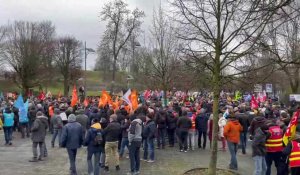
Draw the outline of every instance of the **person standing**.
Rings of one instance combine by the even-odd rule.
[[[39,111],[37,114],[36,118],[31,129],[32,134],[31,137],[33,144],[32,143],[33,158],[28,162],[32,162],[43,161],[43,160],[45,153],[45,139],[48,127],[48,119],[43,113]],[[40,155],[38,159],[37,146],[39,146],[40,151]]]
[[[198,148],[206,149],[207,133],[209,116],[206,115],[205,110],[203,107],[198,113],[198,116],[196,118],[196,128],[198,131]],[[201,145],[201,141],[203,135],[203,145]]]
[[[176,128],[177,116],[175,115],[178,115],[175,111],[169,110],[167,114],[167,131],[168,135],[169,147],[174,147],[175,141],[175,132]]]
[[[222,148],[219,148],[223,151],[226,151],[226,140],[224,136],[224,128],[226,125],[227,121],[221,112],[219,115],[219,118],[218,122],[219,130],[218,135],[220,139],[222,144]]]
[[[294,137],[287,145],[284,149],[283,152],[284,155],[289,156],[289,166],[291,170],[291,175],[299,175],[300,173],[300,133],[298,132],[297,131]]]
[[[121,122],[122,136],[121,146],[119,156],[120,154],[120,158],[122,158],[124,154],[125,148],[126,146],[129,151],[129,148],[128,133],[128,132],[130,124],[130,120],[127,118],[125,118],[125,120]]]
[[[276,169],[277,169],[277,175],[281,175],[285,172],[283,172],[283,168],[281,164],[283,163],[281,159],[282,157],[283,145],[282,141],[283,135],[283,130],[277,124],[273,123],[274,122],[270,120],[265,123],[269,126],[270,137],[267,139],[266,144],[266,148],[267,152],[266,157],[267,170],[266,175],[271,175],[271,170],[272,162],[274,161]]]
[[[68,118],[68,123],[63,127],[62,132],[60,143],[60,145],[64,148],[66,148],[68,153],[70,165],[70,175],[77,175],[76,166],[76,161],[77,149],[81,147],[83,142],[82,131],[82,125],[77,122],[76,121],[76,117],[74,114],[70,114]]]
[[[160,148],[164,149],[165,147],[165,137],[167,122],[166,123],[167,119],[167,113],[162,109],[160,109],[156,116],[157,132],[157,149],[161,149]]]
[[[195,149],[195,143],[196,131],[196,127],[195,123],[196,115],[191,112],[188,112],[188,116],[190,119],[192,123],[192,125],[190,129],[189,128],[188,139],[188,147],[189,149],[194,151]]]
[[[99,175],[100,171],[99,167],[100,156],[104,149],[104,142],[103,135],[100,123],[99,122],[96,118],[92,122],[92,124],[85,137],[84,145],[87,146],[87,151],[88,173],[90,175]],[[94,166],[92,162],[92,157],[94,156]]]
[[[142,142],[142,123],[143,123],[142,119],[144,118],[143,114],[139,114],[136,119],[133,120],[130,125],[128,134],[129,146],[130,167],[131,171],[130,172],[131,175],[135,175],[140,173],[140,149]]]
[[[88,116],[84,114],[84,109],[79,109],[78,111],[78,115],[76,117],[76,121],[81,124],[83,131],[82,135],[84,139],[84,136],[85,138],[87,128],[91,127],[89,126],[88,125]],[[100,119],[95,120],[98,121],[100,121]]]
[[[177,133],[179,140],[179,144],[180,152],[187,152],[187,148],[188,148],[187,144],[188,134],[189,129],[192,127],[192,123],[190,119],[187,116],[187,111],[183,111],[182,114],[183,116],[178,118],[177,125]]]
[[[253,175],[265,175],[266,173],[267,167],[265,158],[266,152],[266,148],[265,144],[267,139],[270,135],[270,134],[268,131],[268,126],[264,125],[256,129],[256,131],[255,131],[252,143],[252,157],[254,161],[254,166],[255,166]]]
[[[103,133],[105,140],[105,152],[106,156],[105,165],[104,171],[109,171],[109,165],[111,164],[115,164],[116,170],[119,171],[120,169],[119,163],[118,144],[119,136],[121,132],[121,127],[119,123],[117,121],[117,116],[116,114],[112,114],[109,119],[110,123],[107,126],[103,131]]]
[[[240,140],[240,133],[243,129],[241,125],[233,112],[230,112],[229,116],[229,120],[225,126],[224,129],[224,137],[226,138],[228,147],[231,155],[231,159],[229,167],[229,169],[237,170],[238,168],[238,164],[236,156],[237,151],[237,147]]]
[[[154,148],[154,140],[156,131],[155,122],[153,120],[153,115],[149,114],[146,117],[146,124],[144,128],[142,133],[144,142],[144,154],[143,159],[149,163],[153,163],[154,161],[154,155],[155,157]],[[148,153],[149,155],[149,161],[148,158]]]
[[[241,132],[240,139],[242,151],[242,154],[246,155],[247,139],[248,127],[250,126],[249,122],[248,117],[245,112],[244,108],[242,108],[239,110],[239,114],[238,112],[237,117],[239,121],[243,128],[243,131]]]
[[[3,127],[5,139],[5,145],[12,145],[12,137],[14,122],[14,113],[12,112],[10,107],[9,107],[5,108],[5,109],[3,113]]]
[[[58,142],[60,142],[62,129],[63,125],[62,118],[61,120],[60,114],[60,110],[56,108],[55,110],[54,108],[54,114],[52,118],[51,117],[51,122],[53,129],[53,133],[51,143],[52,149],[55,145],[55,141],[57,136],[58,136]]]

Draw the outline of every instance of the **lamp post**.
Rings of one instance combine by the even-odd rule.
[[[84,48],[85,58],[85,66],[84,81],[84,95],[85,97],[87,90],[86,85],[87,79],[86,81],[87,71],[87,55],[90,53],[95,53],[95,50],[91,48],[87,48],[86,45],[86,40],[85,42]]]

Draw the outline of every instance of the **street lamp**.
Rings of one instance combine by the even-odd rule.
[[[85,40],[85,45],[84,49],[85,53],[85,69],[84,84],[84,95],[86,95],[87,90],[86,85],[87,79],[86,81],[87,71],[87,55],[90,53],[95,53],[95,50],[91,48],[87,48],[86,46],[86,42]]]

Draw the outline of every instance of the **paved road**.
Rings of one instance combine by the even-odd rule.
[[[31,144],[30,139],[21,139],[18,133],[14,133],[14,137],[13,146],[4,146],[4,141],[3,132],[0,130],[0,174],[3,175],[68,175],[69,164],[66,149],[50,148],[50,135],[47,136],[47,143],[49,155],[46,161],[34,163],[27,162],[32,157]],[[156,150],[156,162],[151,164],[144,162],[141,163],[141,175],[180,175],[187,170],[197,167],[203,167],[208,166],[210,154],[209,150],[197,150],[184,153],[179,152],[177,148],[168,148],[164,150]],[[253,171],[253,162],[250,155],[244,156],[238,156],[239,172],[243,175],[251,175]],[[77,163],[78,175],[87,175],[86,152],[86,148],[81,148],[77,157]],[[219,152],[218,161],[218,167],[225,168],[227,167],[230,159],[229,152]],[[105,174],[116,175],[125,175],[129,170],[129,160],[124,158],[121,162],[121,171],[117,173],[113,170]]]

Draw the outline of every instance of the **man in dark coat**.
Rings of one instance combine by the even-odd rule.
[[[78,111],[78,115],[76,117],[76,121],[81,124],[83,130],[83,134],[82,135],[84,139],[86,131],[90,126],[88,126],[88,116],[84,114],[84,110],[83,109],[79,109]],[[96,119],[96,121],[101,121],[98,119]]]
[[[192,121],[187,116],[187,111],[183,111],[183,116],[178,118],[177,125],[177,133],[179,140],[180,152],[187,152],[187,144],[188,132],[189,130],[192,126]]]
[[[167,114],[167,130],[169,143],[169,147],[174,147],[175,139],[175,133],[177,120],[177,117],[174,115],[177,115],[177,113],[175,114],[175,111],[169,110]]]
[[[246,114],[244,109],[242,107],[239,111],[238,115],[237,113],[237,117],[239,121],[239,122],[242,126],[243,127],[243,131],[239,134],[241,134],[240,137],[240,143],[242,150],[242,154],[246,154],[247,138],[248,127],[250,126],[250,125],[247,114]]]
[[[199,113],[196,118],[195,121],[196,128],[198,131],[198,148],[202,148],[205,149],[206,145],[207,135],[208,123],[209,117],[210,116],[206,115],[205,110],[203,107],[199,112]],[[201,145],[201,139],[203,135],[203,145]]]
[[[76,166],[76,159],[77,149],[80,148],[83,142],[82,131],[82,127],[80,123],[76,122],[76,117],[74,114],[70,114],[68,118],[68,123],[63,127],[61,139],[61,146],[67,149],[70,163],[70,174],[73,175],[77,175]]]
[[[148,160],[148,163],[153,163],[154,161],[154,142],[156,130],[156,126],[154,121],[153,120],[153,115],[149,114],[146,117],[146,123],[145,127],[144,127],[142,132],[142,136],[144,140],[144,156],[143,158],[145,161]],[[148,158],[148,152],[149,154],[149,161]]]
[[[42,161],[45,154],[45,145],[44,147],[45,141],[46,131],[48,127],[48,118],[44,116],[42,112],[38,111],[40,112],[37,112],[37,116],[35,120],[31,129],[32,134],[31,137],[33,143],[32,148],[33,154],[33,158],[30,160],[28,161],[33,162]],[[40,149],[40,155],[38,159],[38,157],[37,148],[38,144]]]

